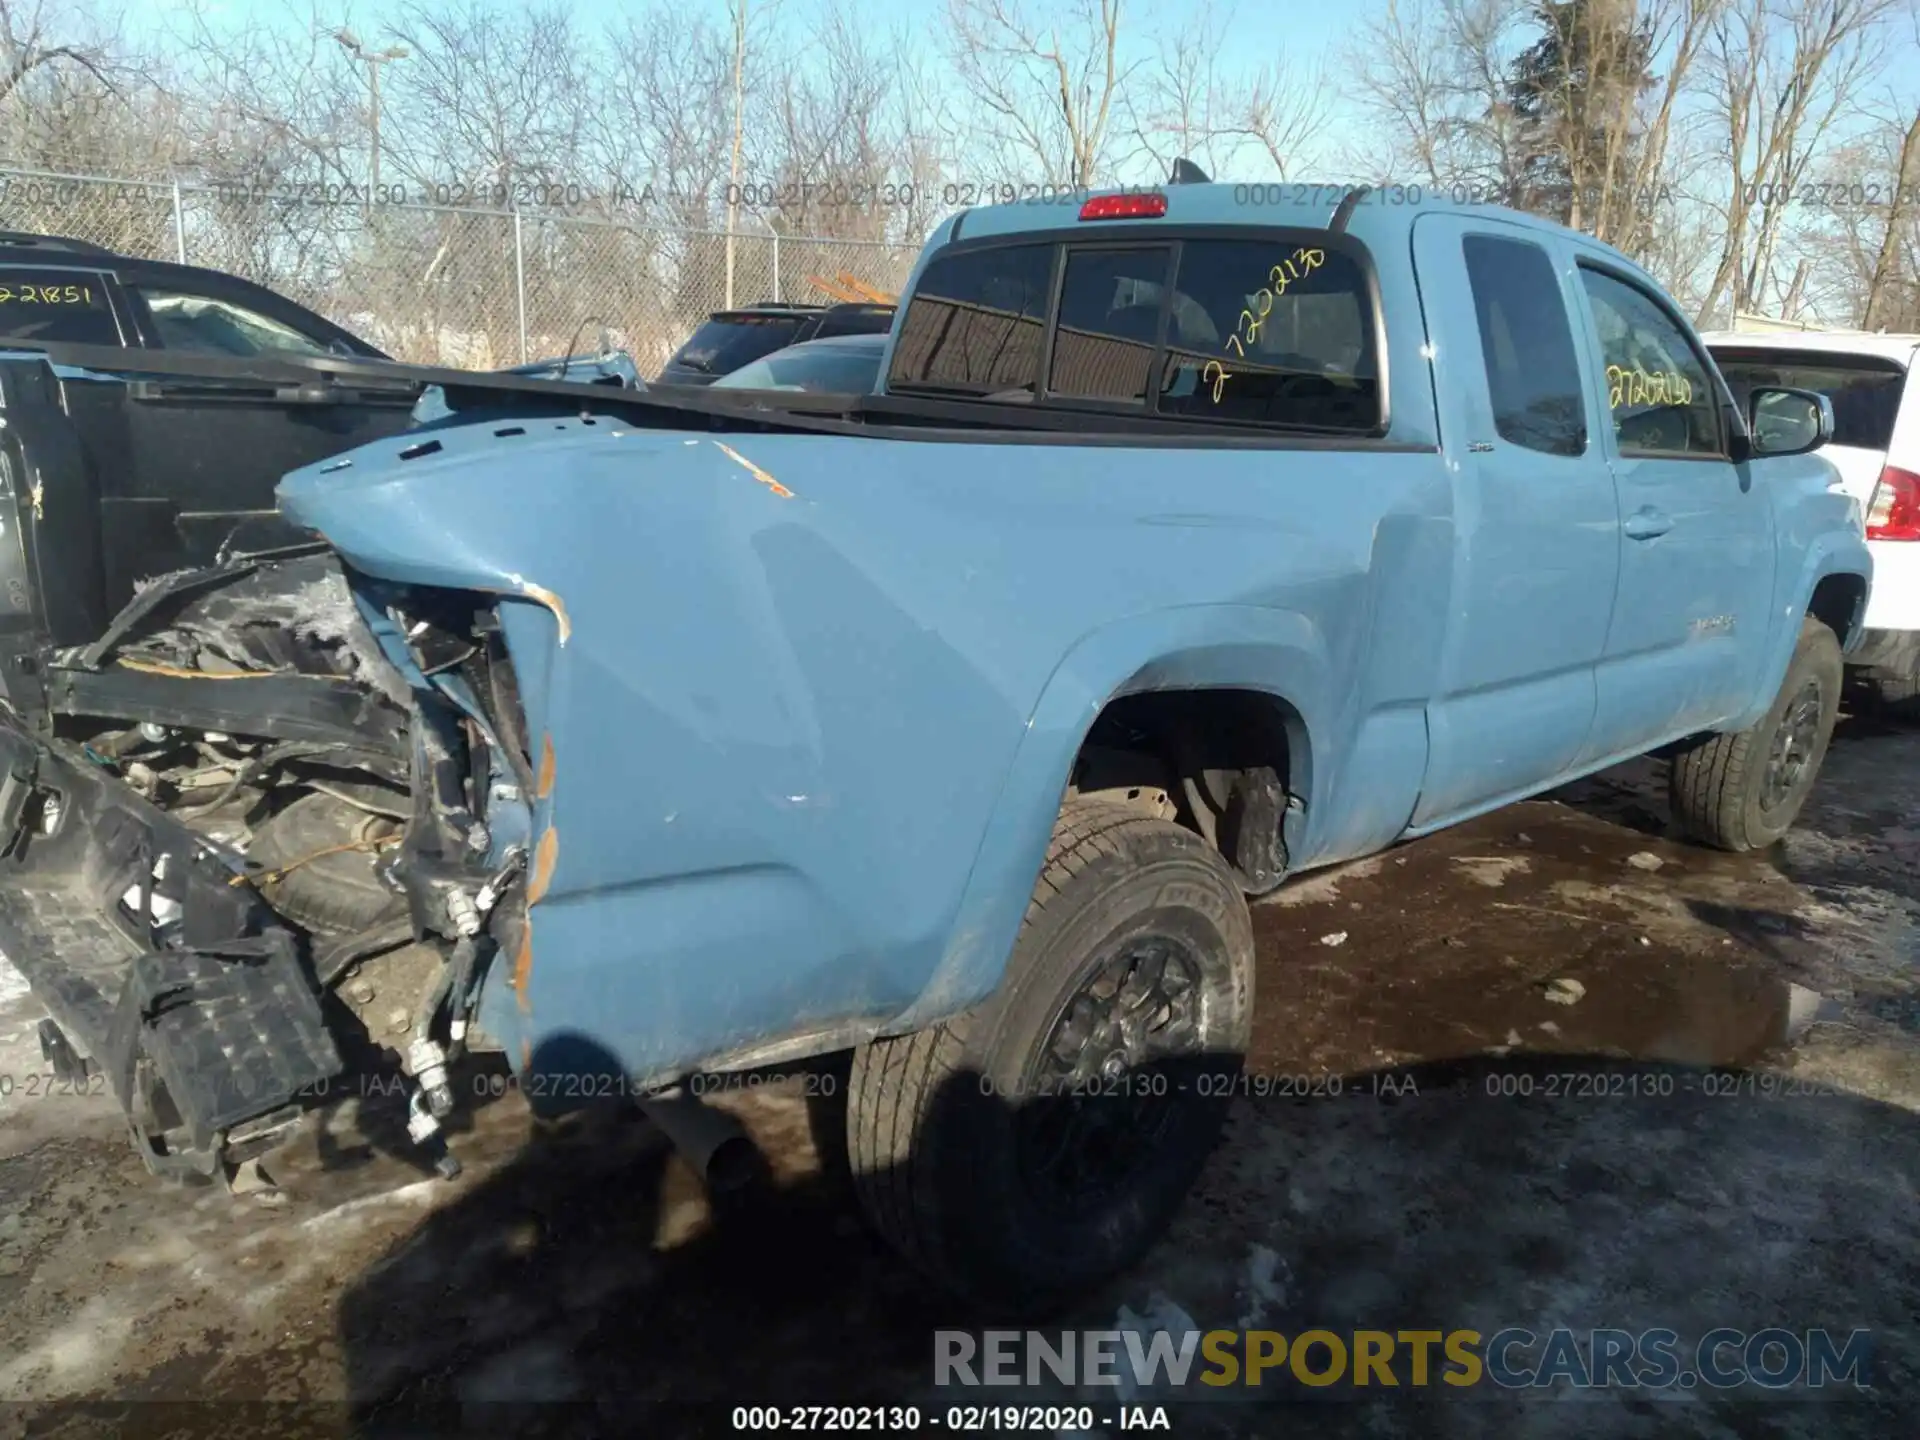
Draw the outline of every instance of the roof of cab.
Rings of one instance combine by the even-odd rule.
[[[1371,187],[1345,183],[1263,182],[1238,183],[1214,182],[1095,190],[1064,188],[1007,203],[964,210],[940,227],[931,239],[941,243],[1069,228],[1077,224],[1080,206],[1093,195],[1150,191],[1167,197],[1164,217],[1102,220],[1103,225],[1139,227],[1144,231],[1169,225],[1235,225],[1323,229],[1331,227],[1345,197],[1360,192],[1349,208],[1345,229],[1373,250],[1382,251],[1406,241],[1415,219],[1422,214],[1445,213],[1496,218],[1575,241],[1636,271],[1641,268],[1616,249],[1585,234],[1528,213],[1477,202],[1463,192],[1415,185]]]

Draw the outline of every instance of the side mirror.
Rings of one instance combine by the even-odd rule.
[[[1832,440],[1835,424],[1832,403],[1827,396],[1810,390],[1781,387],[1755,387],[1750,394],[1748,414],[1751,453],[1757,458],[1808,454]]]

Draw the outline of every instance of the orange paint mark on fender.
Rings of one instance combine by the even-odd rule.
[[[518,1006],[523,1014],[531,1014],[531,1007],[529,986],[532,962],[532,925],[530,919],[522,926],[522,938],[513,962],[511,983],[516,995]]]
[[[537,904],[547,891],[557,861],[558,841],[557,827],[549,825],[542,835],[536,848],[533,870],[528,885],[526,901],[529,908]]]
[[[555,592],[527,580],[516,573],[507,577],[522,595],[549,609],[556,619],[558,630],[558,644],[564,648],[570,636],[571,629],[570,619],[562,600]]]
[[[541,760],[534,793],[536,799],[545,799],[551,794],[555,775],[555,754],[550,734],[543,734]]]
[[[713,442],[732,460],[743,467],[757,480],[771,489],[773,493],[782,498],[794,498],[794,492],[782,484],[769,473],[749,460],[731,447],[717,440]]]

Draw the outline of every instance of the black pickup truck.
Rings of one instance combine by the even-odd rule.
[[[128,1106],[136,1149],[157,1174],[214,1175],[216,1131],[230,1163],[282,1127],[286,1101],[339,1069],[332,1038],[276,915],[301,914],[316,931],[359,934],[361,918],[393,925],[371,848],[349,849],[243,889],[203,872],[202,857],[151,852],[156,805],[186,816],[211,845],[289,861],[340,845],[361,846],[394,805],[377,780],[396,740],[392,707],[336,675],[352,656],[328,658],[351,623],[351,602],[324,545],[277,513],[274,489],[285,473],[384,437],[496,413],[574,418],[613,392],[641,387],[629,357],[609,351],[486,373],[407,365],[283,296],[218,272],[125,257],[75,240],[0,233],[0,821],[7,864],[88,856],[63,872],[70,891],[39,882],[0,885],[0,949],[25,973],[53,1017],[40,1028],[47,1059],[62,1073],[105,1073]],[[260,952],[201,979],[225,991],[210,1008],[188,1005],[178,972],[152,996],[126,983],[130,940],[172,928]],[[91,761],[48,807],[43,747],[69,742]],[[207,675],[241,677],[250,663],[280,670],[245,684],[207,686]],[[296,805],[257,807],[262,782]],[[165,1014],[197,1018],[168,1041]],[[161,633],[185,649],[156,651]]]
[[[66,237],[0,232],[0,350],[41,352],[51,364],[16,359],[0,365],[0,409],[62,488],[52,509],[45,488],[27,487],[33,530],[0,536],[0,632],[46,631],[57,644],[94,640],[145,578],[210,564],[222,554],[274,549],[303,538],[275,512],[273,490],[281,475],[314,461],[409,428],[446,411],[426,368],[401,365],[362,338],[265,287],[213,270],[127,256]],[[523,366],[508,374],[538,378],[562,370],[600,384],[638,384],[627,357],[604,354]],[[362,362],[345,373],[312,369],[315,360]],[[469,372],[443,372],[464,384]]]

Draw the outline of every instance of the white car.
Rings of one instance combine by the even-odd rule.
[[[1831,397],[1835,414],[1835,437],[1820,453],[1837,467],[1843,487],[1861,503],[1874,570],[1862,641],[1846,659],[1891,708],[1920,719],[1920,365],[1920,336],[1838,332],[1745,333],[1721,332],[1703,336],[1742,407],[1753,385],[1783,385],[1816,390]]]

